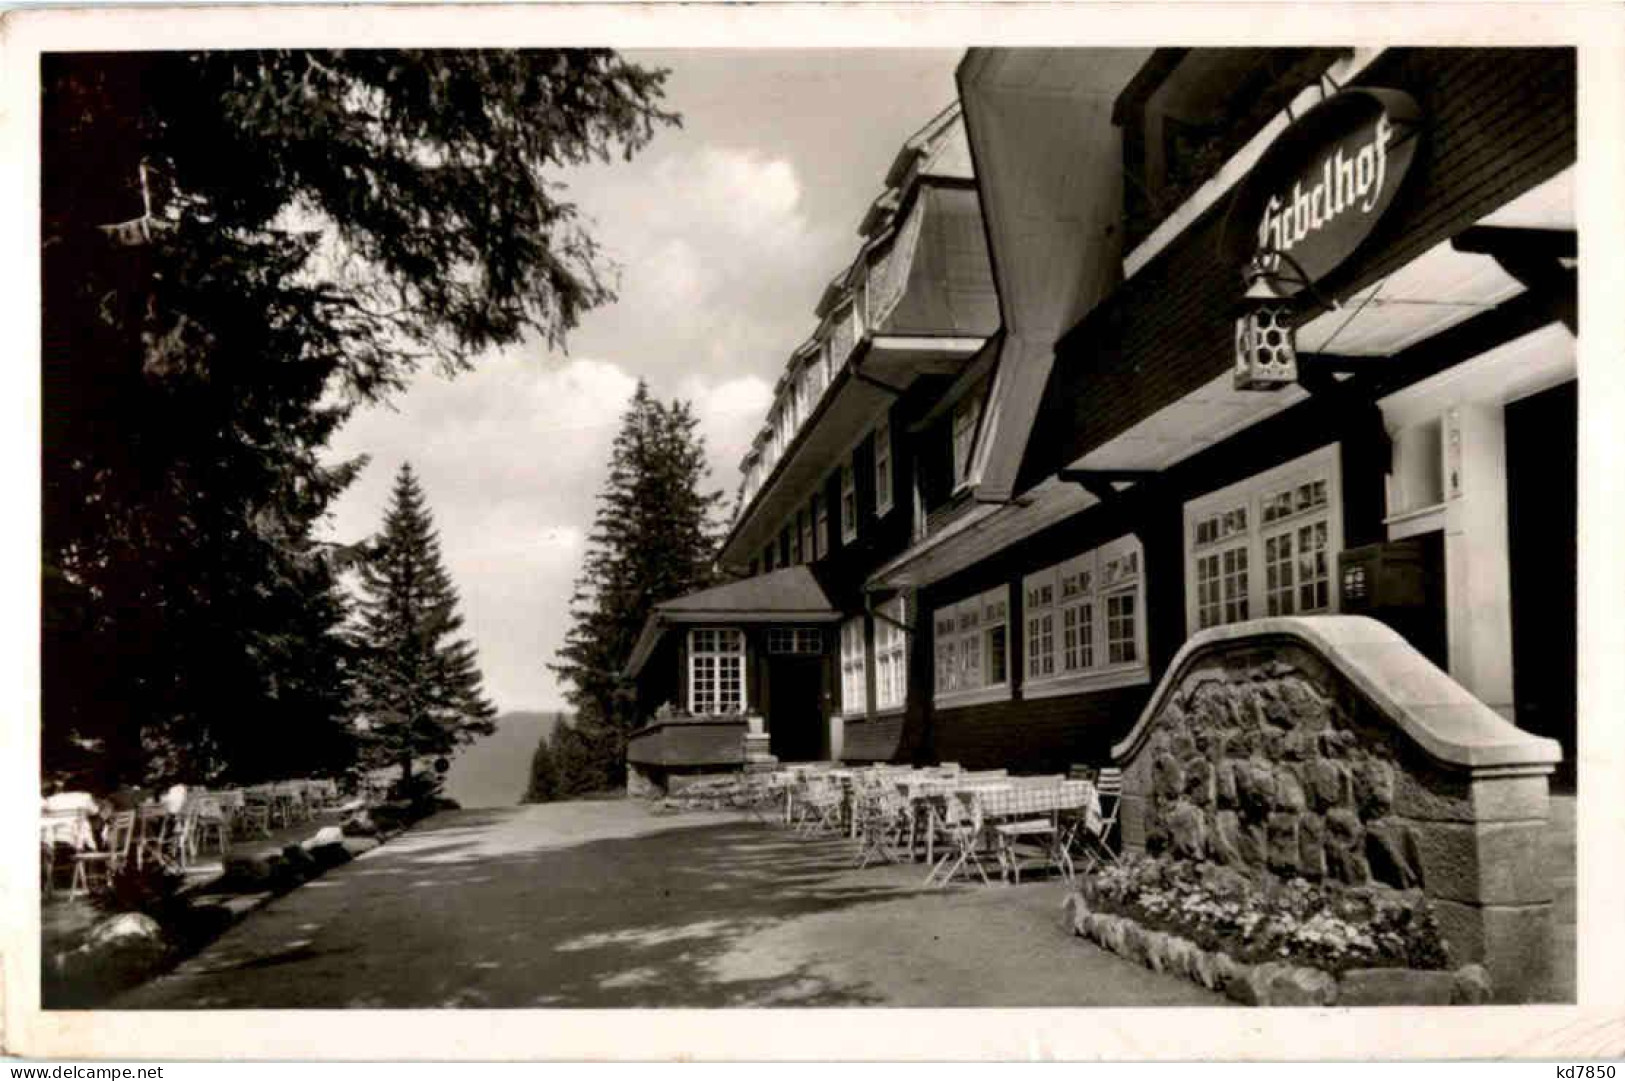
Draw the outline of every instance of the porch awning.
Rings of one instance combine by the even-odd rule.
[[[831,604],[822,586],[809,568],[803,565],[784,568],[682,596],[656,605],[645,622],[623,673],[629,678],[635,678],[668,628],[676,626],[761,623],[810,623],[837,622],[843,614]]]

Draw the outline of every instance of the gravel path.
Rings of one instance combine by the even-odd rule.
[[[270,904],[170,974],[118,998],[114,1009],[736,1006],[1222,1006],[1228,1002],[1178,978],[1151,973],[1063,933],[1058,919],[1062,889],[1056,882],[921,891],[922,868],[911,865],[852,870],[847,842],[798,838],[777,827],[716,814],[652,815],[641,803],[610,801],[449,812]]]

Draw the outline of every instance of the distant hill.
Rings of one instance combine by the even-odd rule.
[[[444,793],[465,807],[513,806],[520,802],[528,785],[531,757],[542,735],[552,733],[558,712],[512,711],[498,716],[494,733],[461,750],[451,760]]]

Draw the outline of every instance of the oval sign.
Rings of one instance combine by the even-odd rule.
[[[1397,90],[1361,88],[1343,91],[1326,100],[1283,133],[1252,170],[1232,205],[1225,231],[1225,245],[1237,263],[1248,263],[1271,252],[1284,252],[1292,259],[1271,282],[1279,294],[1290,297],[1304,288],[1296,269],[1314,283],[1345,261],[1366,239],[1390,205],[1414,159],[1420,128],[1420,111],[1412,97]]]

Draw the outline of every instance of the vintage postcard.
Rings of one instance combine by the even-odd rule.
[[[13,710],[5,1047],[21,1057],[197,1059],[1420,1058],[1620,1056],[1619,776],[1616,470],[1625,20],[1604,6],[1426,5],[1406,11],[1300,5],[623,5],[86,9],[9,14],[5,41],[16,506],[16,656],[27,657]]]

